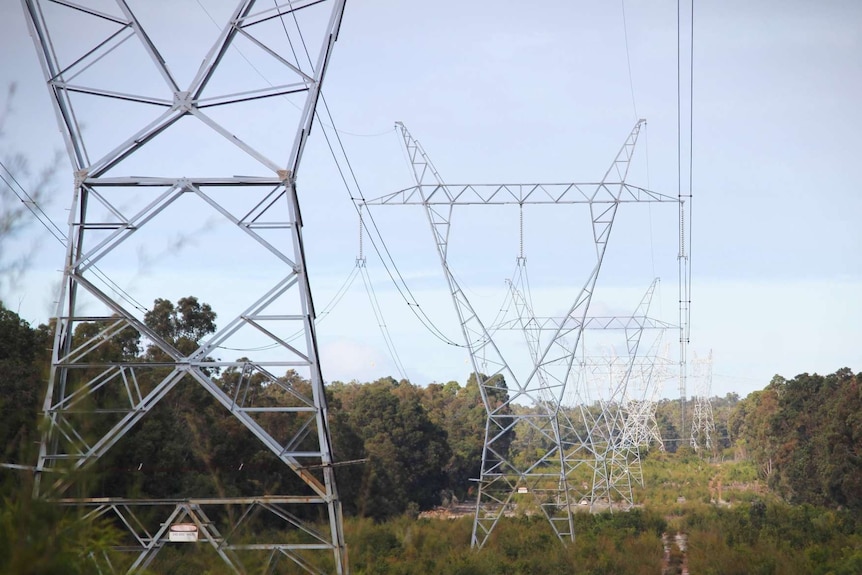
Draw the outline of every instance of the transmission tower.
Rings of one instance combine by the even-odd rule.
[[[713,441],[715,430],[712,406],[710,397],[712,392],[713,355],[711,350],[707,358],[699,358],[695,355],[692,361],[692,369],[691,378],[695,383],[694,407],[691,428],[691,446],[697,451],[704,447],[707,451],[712,451],[714,447]]]
[[[367,201],[366,205],[420,205],[424,207],[432,235],[486,410],[486,427],[472,544],[478,548],[484,545],[501,516],[512,508],[519,494],[530,494],[561,540],[572,540],[574,536],[572,514],[574,505],[567,484],[564,422],[561,418],[561,402],[575,362],[575,354],[588,317],[588,312],[617,211],[621,203],[666,202],[676,204],[679,200],[630,185],[625,180],[638,135],[643,124],[642,120],[636,124],[603,178],[597,183],[546,184],[446,185],[423,149],[402,124],[398,124],[413,168],[416,185],[383,197]],[[534,358],[526,358],[530,369],[517,374],[498,346],[491,324],[477,312],[453,273],[448,255],[450,230],[455,206],[511,205],[521,207],[531,204],[588,206],[595,258],[590,262],[587,277],[562,320],[554,320],[549,337],[539,339],[531,322],[523,324],[524,314],[515,320],[517,328],[524,330],[532,349],[539,349]],[[526,461],[516,461],[509,456],[509,442],[515,427],[532,429],[542,440],[542,446]],[[526,403],[534,408],[528,415],[511,406]]]
[[[663,385],[673,374],[672,368],[675,364],[670,357],[667,343],[662,352],[658,351],[663,340],[664,330],[654,340],[648,352],[643,356],[642,361],[637,361],[628,387],[629,391],[625,406],[626,412],[626,429],[633,443],[640,446],[648,446],[654,443],[664,452],[664,447],[655,414],[658,397]]]
[[[594,413],[588,408],[591,401],[578,393],[580,386],[575,382],[566,389],[558,416],[558,430],[565,473],[561,480],[559,490],[568,489],[568,501],[588,501],[592,510],[603,501],[608,508],[611,502],[623,508],[629,508],[634,504],[630,477],[640,478],[638,443],[631,440],[627,407],[630,381],[635,373],[642,374],[644,358],[637,354],[644,329],[666,330],[670,325],[646,316],[655,288],[656,280],[651,285],[634,314],[629,317],[610,317],[592,316],[586,319],[583,329],[594,331],[618,331],[624,334],[629,357],[621,362],[612,360],[591,366],[608,365],[607,373],[602,374],[603,383],[608,383],[606,391],[597,395],[600,412]],[[559,326],[566,318],[535,317],[530,299],[522,290],[529,290],[529,282],[525,280],[526,273],[522,254],[518,259],[517,283],[507,280],[517,316],[515,320],[505,319],[491,327],[492,332],[515,328],[523,331],[532,360],[537,363],[542,330]],[[544,370],[538,370],[537,376],[545,385],[548,380]],[[584,482],[583,469],[588,469],[591,478]],[[591,369],[590,377],[603,371]]]
[[[642,482],[639,446],[631,434],[626,417],[626,402],[632,377],[640,358],[639,353],[644,330],[648,325],[666,330],[667,324],[658,325],[655,320],[650,321],[647,316],[658,281],[657,277],[650,285],[629,322],[633,324],[624,331],[626,339],[627,356],[624,368],[611,374],[608,399],[601,402],[602,407],[601,424],[597,429],[598,433],[593,435],[602,439],[601,448],[597,450],[601,464],[596,466],[596,471],[593,483],[593,506],[597,501],[597,495],[603,494],[610,510],[617,501],[626,509],[634,505],[633,482]],[[619,379],[615,382],[614,374]]]
[[[232,572],[245,573],[249,561],[265,565],[268,573],[280,572],[286,562],[311,573],[347,573],[346,552],[315,330],[315,313],[308,281],[297,187],[299,169],[325,73],[342,19],[344,0],[309,0],[264,6],[254,0],[240,0],[219,24],[202,4],[199,11],[126,1],[23,0],[23,5],[75,175],[49,387],[44,402],[45,428],[36,469],[36,495],[110,519],[128,531],[123,546],[128,562],[99,565],[99,572],[145,570],[164,546],[192,540],[211,546]],[[205,391],[257,441],[259,455],[269,453],[296,489],[289,493],[261,493],[249,497],[180,495],[172,499],[128,499],[126,494],[80,492],[77,472],[92,468],[176,389],[191,386]],[[180,283],[205,292],[210,283],[239,285],[229,298],[235,312],[211,337],[183,350],[145,324],[145,300]],[[183,253],[183,246],[198,241],[200,258],[186,257],[165,272],[171,279],[150,290],[127,265],[162,238],[177,233],[178,226],[196,233],[147,263],[151,268]],[[158,354],[120,361],[104,359],[106,349],[118,336],[131,333]],[[243,351],[252,356],[229,362],[214,357],[250,340],[263,344]],[[242,247],[242,256],[218,256],[230,246],[204,234],[212,228]],[[240,377],[229,389],[214,376],[223,369],[234,369]],[[310,383],[310,391],[275,373],[293,369]],[[286,124],[271,109],[286,103],[295,108]],[[253,383],[273,390],[265,404],[250,391]],[[198,36],[213,31],[199,56],[194,53]],[[213,283],[195,277],[209,270],[219,272]],[[145,473],[150,462],[142,461],[138,469]],[[87,323],[95,330],[78,330]]]
[[[674,326],[647,316],[658,279],[651,283],[632,316],[626,317],[595,317],[590,319],[585,328],[604,331],[620,330],[625,337],[627,356],[584,356],[579,359],[577,374],[564,399],[564,409],[578,414],[571,429],[587,430],[584,435],[573,435],[573,439],[588,442],[581,445],[571,440],[567,446],[567,465],[572,474],[579,473],[581,485],[590,485],[590,491],[583,494],[581,501],[590,505],[591,510],[620,508],[627,509],[634,505],[633,483],[642,483],[638,434],[633,413],[645,409],[645,403],[642,399],[650,382],[655,362],[654,352],[652,348],[644,355],[640,350],[645,330],[662,332]],[[585,468],[592,471],[592,480],[585,480],[582,473]]]

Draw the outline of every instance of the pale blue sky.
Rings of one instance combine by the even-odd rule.
[[[843,366],[862,370],[862,297],[862,232],[858,223],[862,205],[855,172],[862,130],[862,4],[853,1],[793,2],[699,2],[695,8],[692,352],[715,355],[714,393],[747,392],[764,387],[773,374],[829,373]],[[676,2],[625,1],[635,114],[626,59],[621,2],[408,2],[350,1],[323,90],[365,197],[375,197],[411,184],[393,124],[402,120],[423,144],[445,180],[453,183],[582,181],[599,179],[638,116],[648,119],[629,181],[671,195],[677,195]],[[596,297],[596,309],[619,312],[634,306],[655,272],[663,280],[655,315],[676,322],[675,214],[663,206],[636,206],[617,222]],[[319,131],[314,132],[300,177],[311,277],[320,309],[351,270],[358,250],[356,218]],[[4,152],[22,151],[38,166],[63,146],[32,43],[27,36],[19,2],[0,2],[0,85],[16,82],[19,88],[3,142]],[[217,266],[182,258],[183,249],[220,261],[231,261],[230,247],[218,245],[219,227],[202,224],[195,241],[176,231],[149,246],[125,280],[141,291],[143,302],[160,296],[175,299],[217,284],[222,290],[204,298],[225,314],[214,299],[229,297],[236,279]],[[468,296],[480,307],[494,308],[517,253],[517,213],[469,211],[453,227],[453,262],[463,264]],[[397,374],[377,328],[360,281],[319,327],[326,379],[368,379]],[[421,212],[411,208],[382,208],[374,212],[385,239],[421,305],[451,338],[459,339],[454,314]],[[369,273],[406,370],[415,383],[466,379],[465,351],[440,343],[416,322],[366,243]],[[537,209],[525,211],[525,244],[540,314],[551,315],[566,308],[564,288],[580,281],[575,263],[565,260],[581,248],[551,242],[549,230],[586,223]],[[22,285],[2,295],[4,302],[35,324],[52,314],[51,287],[58,281],[62,250],[35,222],[20,245],[41,241]],[[58,223],[66,220],[71,178],[65,166],[46,209]],[[199,34],[213,33],[196,1],[162,2],[179,16],[195,16]],[[150,263],[173,247],[182,247],[162,268]],[[280,122],[278,112],[259,120],[272,126]],[[215,14],[223,2],[206,3]],[[195,271],[178,278],[177,269]],[[283,127],[292,140],[293,125]]]

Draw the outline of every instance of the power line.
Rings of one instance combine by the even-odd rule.
[[[324,134],[324,138],[330,150],[346,189],[352,201],[363,226],[369,233],[369,239],[386,271],[398,291],[411,311],[427,331],[445,343],[458,347],[465,347],[455,342],[441,331],[420,306],[403,277],[397,266],[374,218],[369,209],[368,215],[377,236],[401,284],[396,281],[379,248],[363,219],[355,202],[357,198],[352,197],[349,185],[343,171],[340,166],[326,130],[322,130]],[[359,199],[365,202],[365,198],[352,165],[347,154],[325,97],[321,90],[320,98],[332,128],[335,133],[335,137],[357,192]],[[303,48],[310,65],[312,65],[310,55],[297,21],[295,12],[291,12],[292,16],[296,25]],[[283,15],[279,15],[286,35],[286,28],[283,22]],[[293,46],[288,36],[288,41],[293,52]],[[315,109],[315,115],[319,118],[319,114]],[[410,296],[409,300],[404,292]]]
[[[275,87],[263,74],[245,55],[232,41],[231,46],[249,65],[270,87]],[[360,137],[378,137],[386,134],[391,130],[386,130],[379,133],[362,134],[339,129],[334,126],[327,125],[329,128],[351,136]],[[196,0],[197,4],[215,26],[220,29],[218,22],[213,17],[200,0]],[[296,109],[301,110],[300,106],[283,96],[284,100]],[[283,13],[280,16],[283,25]],[[274,3],[278,9],[277,2]],[[290,43],[289,36],[287,41]],[[296,58],[295,52],[293,57]],[[326,125],[325,123],[321,121],[322,124]]]
[[[362,226],[369,234],[369,239],[388,276],[411,311],[417,318],[426,330],[438,339],[451,346],[463,347],[444,334],[436,325],[421,307],[408,285],[397,265],[385,241],[372,213],[368,210],[367,215],[378,241],[375,240],[364,218],[362,218]],[[357,198],[365,203],[365,198],[355,173],[344,148],[338,130],[334,130],[337,141],[357,191],[358,197],[353,197],[350,193],[350,187],[338,162],[330,140],[323,129],[325,140],[336,163],[346,189],[358,214],[360,209],[356,203]],[[324,95],[321,93],[321,102],[333,126],[334,122]]]
[[[689,106],[688,145],[688,193],[684,195],[682,185],[683,178],[682,143],[682,39],[681,24],[682,10],[681,1],[677,0],[677,158],[679,214],[679,266],[678,271],[680,318],[680,379],[682,426],[683,432],[685,425],[685,384],[687,355],[686,350],[690,340],[691,266],[690,260],[691,252],[691,207],[693,176],[693,107],[694,9],[694,1],[690,0],[690,15],[688,101]],[[688,204],[688,222],[686,223],[686,206],[684,199]]]
[[[402,298],[426,330],[445,343],[458,347],[463,347],[444,334],[426,314],[411,291],[398,268],[370,211],[369,218],[380,243],[394,270],[394,275],[367,225],[361,219],[363,227],[369,232],[369,239],[388,275]],[[346,177],[339,162],[326,130],[322,130],[326,142],[346,190],[355,209],[359,209],[355,203],[357,199],[365,201],[359,184],[340,137],[341,133],[362,137],[375,137],[393,132],[395,128],[378,133],[361,134],[340,130],[336,127],[324,95],[321,89],[320,97],[330,121],[329,125],[321,119],[317,109],[314,114],[320,124],[333,130],[358,193],[358,197],[353,197]],[[265,76],[244,54],[235,44],[231,45],[258,75],[272,87],[273,85]],[[309,65],[313,66],[303,35],[296,19],[296,13],[292,13]],[[284,21],[284,13],[279,16],[292,53],[298,65],[298,58]],[[198,5],[217,28],[218,24],[200,1],[196,0]],[[283,97],[290,104],[298,109],[297,105]],[[396,275],[401,284],[396,280]]]
[[[690,0],[691,20],[690,51],[689,99],[690,106],[689,129],[689,172],[688,205],[689,218],[688,225],[688,269],[687,288],[689,300],[688,305],[688,324],[689,334],[686,335],[690,340],[691,316],[691,307],[692,247],[693,213],[693,135],[694,101],[693,97],[694,81],[694,37],[695,31],[694,8],[694,0]]]
[[[395,347],[384,318],[371,281],[364,265],[358,265],[361,269],[361,273],[369,299],[370,303],[385,343],[399,373],[403,379],[409,379]]]
[[[365,200],[355,173],[347,155],[339,134],[344,133],[350,135],[364,137],[373,137],[387,134],[395,129],[373,134],[361,134],[339,130],[335,125],[333,118],[321,89],[320,96],[330,122],[328,124],[321,119],[319,112],[315,110],[314,115],[320,124],[333,130],[358,194],[358,198],[353,197],[349,183],[336,154],[326,130],[322,129],[324,138],[335,163],[338,172],[353,205],[360,217],[360,223],[369,233],[369,239],[383,266],[404,301],[423,326],[433,335],[442,341],[451,345],[460,346],[442,333],[420,307],[397,267],[377,225],[372,215],[368,214],[380,242],[395,271],[395,276],[391,271],[381,250],[361,216],[356,200]],[[288,31],[284,18],[284,14],[280,12],[277,1],[274,0],[274,5],[279,14],[280,22],[295,62],[299,65],[299,59],[293,42]],[[313,64],[294,10],[290,12],[292,16],[309,65],[313,68]],[[231,47],[236,50],[251,68],[268,84],[272,87],[272,83],[245,55],[236,45],[232,43]],[[217,28],[218,24],[200,0],[196,0],[198,5]],[[236,351],[255,351],[259,348],[221,348]],[[396,365],[401,365],[396,353],[392,353]],[[297,105],[288,99],[281,96],[290,104],[299,110]],[[389,335],[384,335],[388,347],[390,347]],[[336,296],[333,301],[339,301],[344,294],[340,297]],[[396,274],[401,282],[401,286],[395,278]],[[384,329],[386,322],[380,322]],[[410,295],[410,299],[405,295],[405,291]],[[295,333],[293,338],[298,337]]]
[[[60,228],[55,224],[34,199],[24,188],[15,177],[11,170],[0,159],[0,166],[13,182],[15,186],[0,172],[0,178],[19,200],[53,237],[64,245],[66,241],[64,234]]]
[[[5,164],[0,159],[0,165],[15,185],[14,187],[7,178],[0,173],[0,178],[45,229],[64,247],[68,247],[68,240],[60,228],[47,214],[33,197],[27,191]],[[115,282],[97,266],[92,265],[93,275],[98,278],[116,294],[141,312],[145,312],[149,310]]]
[[[447,343],[452,343],[421,309],[396,265],[372,214],[367,213],[382,246],[403,286],[412,299],[415,306],[409,301],[394,278],[362,216],[361,207],[357,205],[326,130],[322,129],[325,140],[359,219],[360,226],[369,232],[369,240],[393,283],[408,306],[426,330]],[[357,266],[361,272],[370,303],[385,343],[396,368],[404,379],[409,379],[397,351],[395,343],[390,334],[368,273],[364,265],[358,259]],[[325,97],[321,90],[320,98],[334,133],[340,151],[359,197],[364,203],[365,198],[355,172],[349,158]],[[297,21],[294,10],[292,16],[309,65],[313,67],[308,49]],[[288,32],[283,16],[279,14],[280,21],[295,61],[298,62],[295,49]],[[319,112],[315,109],[315,114],[320,122]]]
[[[680,332],[679,336],[680,354],[679,362],[680,366],[679,381],[680,403],[680,423],[681,435],[685,435],[686,370],[686,348],[687,330],[685,323],[684,299],[687,297],[684,292],[684,277],[683,262],[685,246],[684,239],[684,206],[682,202],[682,157],[681,145],[682,141],[681,132],[681,35],[680,0],[677,0],[676,6],[677,18],[676,26],[677,46],[676,54],[677,76],[677,187],[679,206],[679,231],[678,274],[678,288]]]
[[[625,44],[628,73],[631,95],[633,109],[635,116],[635,120],[640,119],[637,111],[631,66],[628,38],[626,17],[625,8],[625,0],[621,0],[622,15]]]

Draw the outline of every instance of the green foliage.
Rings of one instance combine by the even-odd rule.
[[[187,354],[192,353],[197,347],[200,340],[207,335],[215,332],[216,326],[215,322],[216,316],[210,305],[205,303],[201,304],[196,297],[190,296],[179,299],[176,306],[168,300],[159,298],[155,300],[152,310],[146,312],[144,319],[145,323],[182,353]],[[147,353],[154,357],[161,357],[162,351],[155,346],[150,346]]]
[[[862,509],[862,389],[858,377],[846,368],[827,376],[801,374],[790,380],[776,376],[765,390],[753,393],[739,404],[730,422],[740,447],[757,461],[770,486],[791,502]]]
[[[122,533],[106,519],[87,514],[88,509],[60,506],[55,503],[33,498],[33,475],[22,470],[0,469],[0,484],[4,488],[0,498],[0,572],[19,575],[69,575],[105,572],[108,562],[116,563],[121,560],[113,548],[121,542]],[[75,475],[80,484],[86,484],[88,479],[85,472],[66,469],[64,473]]]
[[[351,572],[357,575],[386,574],[396,575],[422,573],[475,575],[480,574],[555,575],[560,573],[599,574],[613,573],[652,574],[660,572],[662,551],[660,535],[656,530],[663,520],[654,514],[644,512],[632,514],[600,515],[578,514],[582,529],[575,542],[565,545],[558,540],[543,516],[502,518],[485,547],[478,551],[470,548],[472,521],[470,517],[452,520],[411,520],[403,517],[380,523],[357,519],[346,521],[345,531],[350,547]]]
[[[733,462],[733,464],[726,467],[727,470],[725,475],[728,481],[733,482],[739,482],[752,484],[758,481],[758,471],[756,466],[751,460],[741,460]]]
[[[463,388],[455,381],[443,385],[430,384],[425,388],[422,397],[422,402],[428,412],[430,418],[445,430],[451,454],[445,466],[448,489],[458,498],[465,498],[472,486],[470,479],[479,477],[484,436],[486,414],[477,381],[471,377]]]
[[[199,341],[206,335],[214,331],[216,314],[212,310],[210,304],[201,304],[194,295],[179,299],[176,306],[168,300],[157,298],[154,302],[152,310],[146,312],[144,319],[147,326],[163,337],[174,343],[184,339],[194,343]]]
[[[562,545],[542,515],[502,518],[483,550],[470,550],[472,517],[449,520],[416,519],[418,511],[473,496],[470,479],[479,476],[486,412],[478,377],[473,373],[463,387],[457,382],[419,386],[387,377],[371,383],[333,383],[326,389],[336,461],[367,461],[337,468],[338,485],[348,520],[345,528],[353,573],[531,573],[658,573],[663,567],[662,533],[688,533],[688,570],[699,573],[862,573],[862,503],[862,399],[857,376],[847,369],[828,376],[802,374],[789,381],[777,376],[766,388],[741,400],[732,394],[714,401],[719,443],[733,444],[734,461],[707,460],[678,435],[679,401],[661,401],[657,415],[664,439],[679,439],[666,454],[652,449],[642,462],[645,486],[636,494],[646,507],[615,514],[575,513],[576,542]],[[102,459],[102,474],[85,478],[83,485],[99,494],[143,497],[230,496],[293,492],[297,480],[196,382],[184,381]],[[76,511],[32,500],[24,473],[4,471],[0,515],[0,573],[91,573],[98,558],[120,540],[110,524],[83,519]],[[22,446],[36,444],[40,401],[48,366],[49,328],[35,330],[0,305],[0,429],[5,462],[33,458]],[[191,296],[176,303],[158,299],[145,322],[180,351],[188,351],[215,328],[216,314]],[[223,573],[221,558],[204,546],[172,546],[153,565],[159,573]],[[140,334],[128,327],[93,350],[97,361],[158,360],[165,351],[142,343]],[[275,385],[256,374],[245,382],[262,406],[284,402],[287,388],[308,396],[311,384],[290,370]],[[520,427],[496,444],[517,461],[529,461],[534,443]],[[279,437],[291,437],[300,422],[263,413],[259,421]],[[240,385],[241,370],[232,367],[213,377],[229,393]],[[509,395],[500,378],[485,387],[487,402],[500,406]],[[96,338],[104,326],[79,323],[73,338]],[[682,570],[683,554],[674,548],[667,552],[670,572]],[[163,374],[140,370],[139,384],[145,388]],[[792,506],[777,499],[767,487],[782,495]]]
[[[445,466],[451,456],[445,430],[432,420],[421,402],[422,390],[406,381],[396,382],[389,377],[366,385],[353,384],[334,386],[330,390],[335,399],[332,409],[334,415],[333,422],[339,429],[332,434],[336,453],[344,447],[336,441],[349,440],[350,456],[368,457],[368,462],[359,469],[348,470],[340,475],[363,473],[358,493],[352,493],[358,499],[349,505],[358,513],[379,520],[404,513],[412,502],[419,509],[426,509],[440,503],[440,493],[446,486]],[[351,487],[356,487],[356,475],[349,479]],[[358,440],[362,440],[362,447],[357,454]]]
[[[707,508],[691,512],[685,519],[685,530],[688,534],[688,559],[691,572],[720,574],[775,573],[853,573],[853,569],[858,567],[859,551],[862,547],[862,534],[858,533],[857,517],[850,512],[838,512],[806,506],[793,506],[778,502],[765,502],[757,500],[748,505],[742,505],[732,508]]]
[[[17,574],[64,575],[95,572],[96,566],[119,540],[119,534],[116,529],[105,521],[89,518],[47,502],[33,499],[26,493],[21,493],[14,499],[4,498],[0,516],[0,572]]]
[[[0,459],[5,462],[18,461],[22,455],[26,457],[32,450],[31,446],[38,440],[37,425],[37,411],[42,400],[43,388],[42,380],[47,372],[49,357],[49,337],[46,329],[34,330],[15,313],[7,309],[0,302],[0,444],[3,450]]]

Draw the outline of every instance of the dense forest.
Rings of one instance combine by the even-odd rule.
[[[666,544],[667,534],[686,533],[685,562],[692,573],[862,573],[862,377],[845,368],[827,376],[804,374],[788,379],[776,375],[765,388],[741,399],[735,394],[712,398],[716,427],[713,450],[694,452],[679,428],[680,402],[662,399],[655,414],[667,449],[643,450],[644,487],[636,495],[643,506],[624,514],[579,513],[576,543],[562,547],[544,521],[532,516],[507,518],[481,553],[469,550],[470,517],[441,520],[428,510],[446,510],[473,501],[472,478],[478,477],[486,415],[474,374],[460,382],[422,384],[385,377],[373,382],[332,382],[327,385],[331,434],[339,466],[337,479],[347,521],[345,527],[354,573],[562,573],[660,573],[681,569],[680,549]],[[198,385],[190,380],[164,400],[102,459],[87,484],[91,493],[142,497],[231,496],[289,492],[291,478],[276,459],[256,445],[256,440]],[[118,538],[110,525],[98,522],[83,523],[29,497],[29,473],[8,466],[0,470],[0,573],[71,573],[83,550],[109,548]],[[4,464],[33,465],[39,440],[39,416],[49,366],[52,337],[50,326],[32,327],[0,304],[0,433]],[[158,299],[145,317],[146,324],[181,349],[191,349],[215,329],[216,313],[192,296],[176,302]],[[137,333],[126,329],[100,348],[103,360],[158,359],[159,350],[142,345]],[[175,549],[165,552],[157,572],[219,572],[211,557],[187,556]],[[528,438],[516,428],[506,444],[513,458],[529,447]],[[232,367],[214,375],[222,386],[234,386],[240,375]],[[298,390],[309,384],[290,370],[281,377]],[[255,394],[279,394],[277,388],[258,381]],[[83,337],[96,327],[80,323],[75,336]]]

